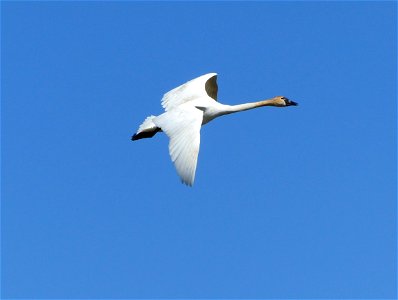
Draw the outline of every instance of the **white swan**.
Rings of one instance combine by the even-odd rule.
[[[298,104],[282,96],[279,96],[262,101],[237,105],[225,105],[217,102],[217,94],[218,88],[216,80],[217,78],[217,73],[209,73],[194,79],[172,90],[165,94],[161,102],[165,112],[158,116],[148,116],[140,126],[136,134],[132,136],[132,141],[153,136],[158,132],[163,130],[170,139],[169,146],[170,156],[183,183],[191,187],[194,181],[200,143],[200,130],[201,126],[209,122],[215,118],[223,115],[265,106],[285,107]]]

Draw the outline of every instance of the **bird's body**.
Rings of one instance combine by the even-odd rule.
[[[169,153],[178,173],[185,184],[192,186],[194,180],[200,143],[200,127],[218,117],[223,115],[255,108],[265,106],[277,106],[282,107],[298,104],[281,96],[262,101],[237,105],[225,105],[217,102],[217,97],[218,87],[216,81],[217,77],[217,73],[209,73],[192,80],[170,91],[164,95],[162,102],[165,112],[158,116],[148,116],[131,139],[135,140],[152,137],[158,132],[162,131],[166,133],[170,139],[169,148]]]

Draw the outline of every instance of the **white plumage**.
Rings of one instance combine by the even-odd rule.
[[[161,115],[155,119],[155,124],[165,132],[170,139],[169,146],[169,153],[179,175],[184,183],[191,186],[194,181],[200,143],[200,129],[202,124],[203,112],[192,106],[184,105],[186,106],[181,105]]]
[[[211,78],[218,75],[215,73],[210,73],[201,76],[189,81],[182,85],[171,90],[164,95],[161,101],[162,107],[167,111],[177,107],[184,103],[197,99],[210,98],[206,91],[205,86],[207,81]]]
[[[150,116],[146,118],[132,138],[132,140],[137,140],[143,138],[148,138],[154,136],[157,132],[162,131],[166,133],[170,140],[169,145],[169,153],[179,175],[183,183],[192,186],[194,181],[200,144],[200,127],[219,116],[236,112],[264,106],[271,106],[284,107],[298,104],[282,96],[278,96],[270,99],[257,102],[234,105],[225,105],[217,102],[217,94],[218,88],[216,80],[217,78],[217,73],[209,73],[194,79],[166,93],[162,99],[161,103],[166,112],[158,116]]]

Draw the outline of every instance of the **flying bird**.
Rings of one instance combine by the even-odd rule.
[[[169,138],[169,153],[182,182],[189,186],[193,186],[195,175],[200,143],[200,132],[201,126],[220,116],[265,106],[285,107],[299,105],[283,96],[279,96],[261,101],[236,105],[227,105],[217,102],[217,95],[218,89],[216,73],[210,73],[201,76],[189,81],[184,84],[173,89],[164,95],[161,101],[161,103],[166,112],[158,116],[151,115],[145,119],[131,139],[134,141],[144,138],[151,138],[157,133],[163,131]]]

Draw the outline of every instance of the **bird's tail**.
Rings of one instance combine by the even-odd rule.
[[[153,119],[157,117],[152,115],[148,117],[144,120],[144,121],[139,127],[138,131],[131,138],[133,141],[136,140],[144,138],[151,138],[158,132],[162,130],[153,123]]]

